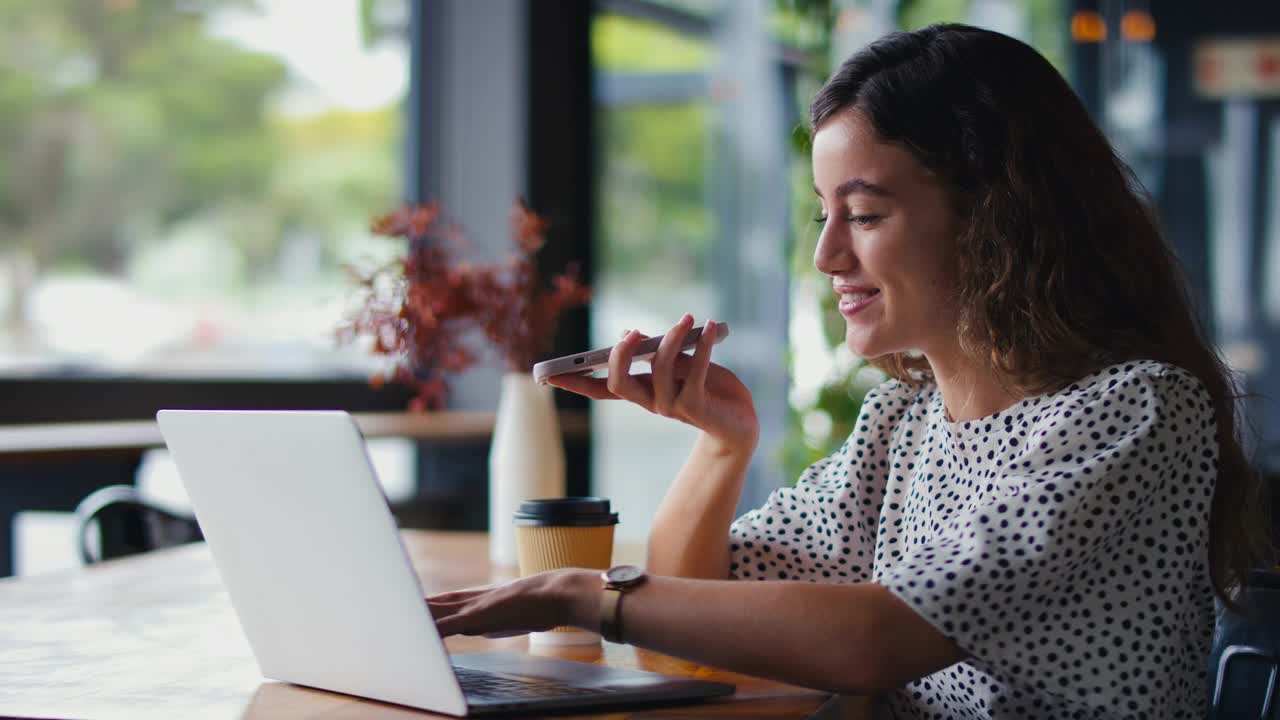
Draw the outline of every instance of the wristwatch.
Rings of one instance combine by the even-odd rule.
[[[644,582],[647,576],[642,568],[632,565],[617,565],[601,573],[603,584],[603,596],[601,604],[600,633],[605,640],[616,643],[622,642],[622,628],[621,605],[622,596]]]

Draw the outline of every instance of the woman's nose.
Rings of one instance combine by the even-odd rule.
[[[857,263],[849,239],[841,233],[829,221],[824,224],[815,249],[814,258],[814,265],[821,272],[828,275],[850,270]]]

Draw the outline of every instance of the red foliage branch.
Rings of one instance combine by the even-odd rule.
[[[527,372],[549,348],[562,313],[570,308],[587,303],[591,291],[579,281],[575,267],[544,284],[535,262],[536,253],[545,245],[547,223],[518,200],[512,212],[513,238],[518,253],[504,262],[479,266],[455,260],[453,249],[461,238],[455,228],[443,226],[438,205],[407,206],[375,221],[370,229],[374,234],[407,240],[406,256],[383,266],[364,271],[348,268],[360,291],[360,308],[339,333],[346,342],[362,335],[373,337],[373,352],[397,358],[389,379],[407,386],[415,392],[409,407],[415,410],[442,407],[447,390],[444,380],[448,374],[464,371],[477,361],[477,353],[465,344],[464,334],[479,328],[513,371]],[[377,386],[389,378],[379,376],[370,380]]]

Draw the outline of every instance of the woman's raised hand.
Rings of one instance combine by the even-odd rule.
[[[708,321],[692,355],[681,352],[682,342],[693,325],[693,317],[687,314],[665,334],[650,362],[651,373],[630,374],[630,369],[635,348],[646,337],[637,331],[628,331],[611,351],[607,379],[577,375],[561,375],[547,378],[551,385],[596,399],[623,399],[638,405],[653,413],[676,419],[699,429],[721,443],[726,451],[752,453],[758,438],[759,427],[750,392],[731,371],[710,361],[716,335],[716,323]]]

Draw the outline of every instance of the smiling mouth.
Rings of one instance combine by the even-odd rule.
[[[881,292],[877,289],[872,289],[874,290],[852,293],[844,293],[840,295],[841,302],[857,302],[875,296]]]
[[[879,298],[881,293],[878,289],[867,292],[847,293],[840,295],[840,299],[838,304],[838,308],[842,315],[848,317],[858,312]]]

